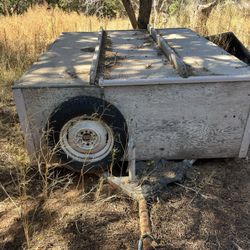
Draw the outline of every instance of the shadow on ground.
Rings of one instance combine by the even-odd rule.
[[[223,160],[208,160],[198,161],[192,169],[187,173],[187,177],[183,183],[177,186],[173,184],[162,198],[161,202],[153,206],[152,217],[154,224],[153,230],[159,244],[162,245],[162,249],[238,249],[250,249],[250,222],[249,217],[250,199],[249,195],[250,189],[249,179],[250,175],[250,165],[244,160],[221,159]]]
[[[61,181],[59,187],[54,187],[49,198],[45,199],[42,193],[42,189],[41,178],[35,170],[29,172],[32,180],[28,186],[27,192],[29,195],[27,200],[23,200],[18,197],[18,188],[10,181],[16,178],[13,172],[8,178],[1,178],[1,182],[4,187],[7,184],[6,191],[13,197],[13,201],[17,204],[13,204],[8,196],[3,192],[1,196],[0,209],[1,220],[0,225],[0,232],[2,236],[0,240],[0,249],[16,249],[27,248],[27,242],[24,233],[24,227],[28,222],[29,234],[29,241],[30,249],[119,249],[134,249],[139,238],[139,230],[137,216],[137,204],[121,193],[111,188],[107,184],[103,183],[94,175],[86,175],[83,181],[79,174],[72,174],[68,169],[60,170],[54,175],[61,179],[65,178],[65,183],[70,182],[70,184],[65,188]],[[8,176],[7,171],[2,169],[0,176]],[[22,208],[22,216],[20,216],[19,208]],[[38,185],[35,190],[35,183]]]

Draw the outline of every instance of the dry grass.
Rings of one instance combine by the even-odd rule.
[[[211,15],[207,23],[208,29],[210,34],[216,34],[228,31],[230,31],[234,32],[237,37],[248,47],[249,50],[250,48],[250,5],[249,8],[245,8],[239,9],[239,7],[234,4],[228,4],[223,6],[220,5],[212,11]]]
[[[249,3],[241,6],[237,5],[229,0],[226,4],[220,4],[215,7],[212,11],[208,19],[207,24],[208,33],[211,35],[220,33],[230,31],[234,32],[235,34],[243,43],[246,46],[250,49],[250,7]],[[195,28],[194,20],[195,22],[194,11],[195,7],[193,1],[188,5],[183,5],[179,13],[174,16],[168,17],[167,18],[160,14],[156,20],[156,27],[182,27]]]

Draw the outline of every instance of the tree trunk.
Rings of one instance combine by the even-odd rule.
[[[9,11],[6,1],[7,0],[3,0],[3,12],[5,13],[3,13],[5,16],[9,16],[10,15]]]
[[[130,0],[122,0],[123,4],[128,15],[132,26],[135,30],[136,29],[138,25],[137,24],[136,16],[131,3]]]
[[[141,29],[146,29],[148,24],[149,24],[151,11],[152,7],[153,0],[140,0],[139,14],[138,19],[138,28]]]
[[[199,1],[195,9],[194,16],[193,28],[199,33],[205,35],[209,34],[208,33],[207,25],[207,21],[213,9],[217,4],[218,1],[216,0],[212,2],[207,4],[199,4]]]

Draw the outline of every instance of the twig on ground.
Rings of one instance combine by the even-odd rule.
[[[207,199],[208,199],[208,196],[205,195],[200,193],[199,191],[193,188],[189,187],[186,186],[179,183],[175,182],[175,184],[187,190],[190,190],[196,193],[196,194],[201,196],[202,198]]]
[[[0,186],[3,191],[10,200],[14,206],[18,209],[18,210],[20,214],[20,207],[18,207],[17,203],[14,201],[7,191],[4,186],[0,183]]]
[[[232,241],[233,245],[235,246],[237,250],[243,250],[236,242]]]
[[[99,201],[97,202],[102,202],[102,203],[110,201],[110,200],[115,199],[119,196],[116,195],[113,195],[106,198],[97,200]]]
[[[80,232],[77,221],[75,221],[75,226],[77,230],[78,233],[81,234],[81,230]]]

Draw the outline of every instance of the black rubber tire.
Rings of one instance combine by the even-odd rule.
[[[114,163],[120,160],[123,156],[127,146],[128,138],[127,125],[125,120],[123,116],[119,110],[113,105],[102,99],[94,97],[88,96],[79,96],[70,99],[59,105],[51,115],[48,123],[46,128],[48,132],[48,143],[50,148],[55,148],[59,141],[60,132],[65,123],[75,117],[83,115],[88,115],[90,116],[94,114],[100,119],[101,119],[112,129],[114,137],[114,145],[112,150],[106,157],[101,160],[96,162],[90,163],[86,166],[83,166],[83,163],[72,159],[60,148],[56,149],[56,154],[60,159],[65,166],[75,171],[79,172],[79,171],[97,168],[107,168],[112,161]],[[113,149],[116,149],[114,156]]]

